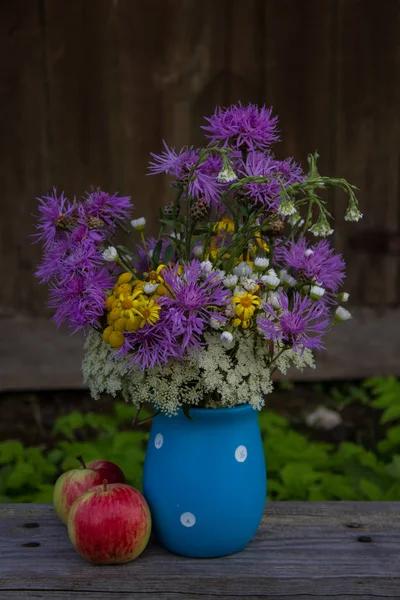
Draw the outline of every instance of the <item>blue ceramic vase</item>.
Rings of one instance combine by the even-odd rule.
[[[266,499],[266,469],[262,442],[258,422],[258,412],[249,405],[241,405],[236,407],[215,409],[195,408],[190,409],[190,421],[181,410],[178,415],[170,417],[160,413],[154,418],[145,460],[143,482],[143,491],[151,509],[154,531],[161,544],[172,552],[190,557],[214,557],[228,555],[242,550],[254,537],[262,517]]]

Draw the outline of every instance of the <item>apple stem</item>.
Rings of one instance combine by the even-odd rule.
[[[107,479],[104,479],[103,482],[103,491],[106,492],[107,492],[107,483],[108,483]]]
[[[87,468],[84,460],[82,456],[80,455],[75,458],[81,463],[82,467],[82,468],[86,469]]]

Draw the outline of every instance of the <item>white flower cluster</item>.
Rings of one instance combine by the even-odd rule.
[[[293,367],[301,371],[302,371],[307,367],[312,368],[316,368],[314,357],[311,350],[307,349],[295,351],[293,349],[289,349],[284,352],[278,357],[276,359],[274,363],[279,371],[283,374],[286,375],[289,368]],[[275,350],[276,355],[279,351],[278,346]]]
[[[222,344],[218,334],[205,334],[207,344],[203,351],[199,353],[197,360],[200,370],[205,393],[211,395],[217,393],[220,398],[218,402],[209,399],[207,406],[232,406],[240,404],[250,403],[254,408],[260,409],[264,403],[263,395],[270,393],[273,387],[270,372],[267,361],[266,348],[261,339],[255,338],[247,331],[236,331],[234,339],[237,343],[237,350],[233,358],[228,348]]]
[[[198,405],[204,398],[210,398],[205,405],[209,407],[225,407],[248,403],[258,410],[264,405],[264,396],[272,392],[273,387],[269,357],[265,343],[261,337],[256,338],[247,330],[236,330],[233,337],[229,332],[213,332],[205,335],[206,346],[194,356],[183,361],[173,361],[162,367],[155,367],[144,372],[138,369],[131,370],[127,359],[113,358],[114,350],[108,345],[104,343],[101,335],[95,331],[89,332],[85,345],[85,353],[82,368],[85,382],[89,387],[92,396],[97,400],[102,393],[121,396],[124,400],[138,406],[145,402],[152,401],[156,408],[170,415],[176,414],[182,404]],[[307,350],[295,352],[291,350],[286,351],[278,357],[279,347],[275,351],[277,357],[274,364],[284,375],[291,365],[300,370],[307,366],[315,367],[311,351]],[[237,350],[232,354],[232,347]]]

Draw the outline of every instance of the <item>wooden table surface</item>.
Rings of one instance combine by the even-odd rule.
[[[400,503],[363,503],[337,502],[333,503],[267,503],[262,523],[252,543],[241,553],[218,559],[189,559],[169,553],[152,540],[143,554],[135,561],[125,565],[97,566],[84,561],[70,545],[65,527],[57,518],[51,505],[17,504],[0,504],[0,600],[50,599],[55,600],[136,600],[237,599],[296,599],[375,600],[383,598],[400,599]]]

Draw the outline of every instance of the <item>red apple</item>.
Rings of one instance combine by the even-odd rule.
[[[141,554],[147,545],[151,531],[151,515],[147,502],[140,492],[129,485],[117,483],[109,484],[104,480],[103,485],[94,487],[77,498],[71,507],[68,518],[68,533],[73,546],[80,555],[90,562],[97,564],[112,564],[129,562]]]
[[[56,481],[53,494],[53,503],[57,514],[64,523],[67,523],[68,513],[70,508],[73,503],[81,494],[94,486],[99,485],[105,479],[109,477],[111,482],[125,482],[125,478],[120,468],[116,465],[108,461],[98,460],[86,465],[80,455],[77,459],[81,462],[81,467],[68,471],[60,476]]]
[[[122,471],[119,466],[112,462],[107,460],[98,459],[90,462],[87,464],[87,468],[96,470],[100,472],[102,476],[100,484],[105,478],[108,483],[125,483],[125,477]]]

